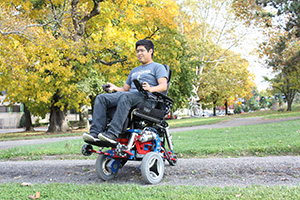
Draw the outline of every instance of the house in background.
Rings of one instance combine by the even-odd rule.
[[[20,120],[22,116],[24,113],[24,108],[23,104],[19,104],[9,105],[9,103],[8,102],[4,102],[6,95],[6,91],[1,91],[2,95],[0,95],[0,129],[8,129],[19,128],[20,124]],[[70,121],[79,121],[79,115],[76,111],[72,110],[69,110],[67,114],[67,120]],[[33,116],[31,116],[32,122],[32,123],[36,123],[37,119],[40,123],[49,123],[50,115],[51,114],[47,114],[44,120],[39,117]],[[88,116],[91,117],[91,115]]]
[[[4,101],[6,94],[7,94],[6,91],[1,91],[2,95],[0,97],[0,129],[13,128],[18,128],[19,126],[20,120],[23,113],[21,110],[22,109],[20,104],[16,104],[11,106],[9,106],[9,103],[5,102]]]

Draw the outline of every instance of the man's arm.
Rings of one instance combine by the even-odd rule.
[[[109,90],[111,91],[115,91],[120,92],[129,91],[130,87],[131,89],[130,84],[129,86],[126,82],[123,87],[119,88],[121,87],[118,87],[115,85],[111,83],[107,83],[110,85]]]
[[[158,85],[156,86],[150,87],[150,86],[147,82],[143,82],[143,89],[152,93],[155,92],[162,92],[167,90],[167,78],[165,77],[161,77],[163,78],[159,78],[158,81]]]

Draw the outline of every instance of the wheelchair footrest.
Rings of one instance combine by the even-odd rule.
[[[118,145],[117,144],[113,144],[109,142],[105,141],[96,141],[98,142],[90,141],[85,141],[86,143],[100,147],[110,147],[114,148]]]

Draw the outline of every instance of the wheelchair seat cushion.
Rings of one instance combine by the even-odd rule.
[[[164,110],[148,107],[142,104],[138,104],[136,107],[137,109],[136,111],[143,114],[148,115],[152,117],[158,118],[159,119],[163,119],[165,115],[165,111]]]

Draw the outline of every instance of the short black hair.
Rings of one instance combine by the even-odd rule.
[[[143,39],[145,40],[140,40],[136,42],[136,50],[138,46],[143,46],[147,49],[148,53],[151,48],[153,51],[152,56],[153,58],[154,51],[154,47],[155,47],[152,41],[150,40],[149,40]]]

